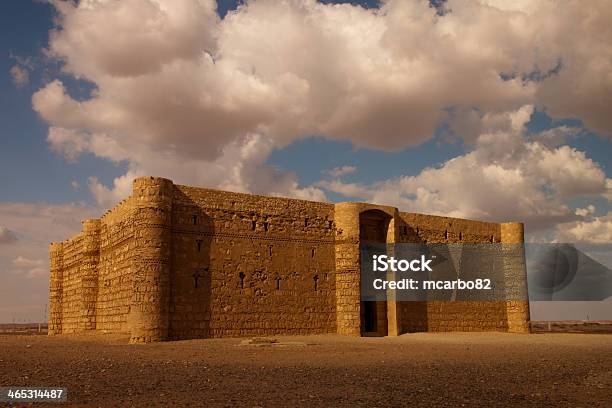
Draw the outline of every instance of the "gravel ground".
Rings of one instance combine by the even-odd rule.
[[[353,338],[337,336],[279,337],[276,345],[245,345],[244,339],[206,339],[130,346],[124,336],[0,336],[0,386],[59,386],[69,388],[69,403],[48,406],[120,407],[125,406],[164,406],[328,407],[332,406],[409,407],[511,407],[612,407],[612,334],[534,334],[530,335],[495,333],[416,333],[393,338]]]

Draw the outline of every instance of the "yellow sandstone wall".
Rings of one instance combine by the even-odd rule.
[[[98,283],[96,323],[96,329],[103,332],[116,333],[128,333],[127,318],[129,312],[133,286],[133,278],[131,265],[135,244],[134,238],[133,205],[131,197],[120,203],[113,209],[102,216],[100,220],[100,249],[98,269]]]
[[[132,210],[130,200],[124,200],[100,219],[84,220],[82,231],[74,237],[61,243],[52,243],[50,247],[51,260],[49,330],[49,334],[74,333],[96,330],[111,332],[128,332],[125,324],[132,292],[132,276],[130,263],[133,255],[132,224]]]
[[[84,234],[80,233],[71,239],[62,243],[62,267],[61,271],[62,281],[62,290],[60,316],[61,323],[60,324],[62,333],[74,333],[80,331],[79,323],[81,319],[83,298],[83,294],[81,278],[82,258]]]
[[[503,285],[522,285],[524,295],[526,300],[526,274],[524,264],[524,255],[522,251],[523,235],[523,223],[508,223],[502,224],[409,213],[400,213],[401,221],[399,228],[398,242],[416,243],[420,242],[429,243],[467,244],[502,243],[504,268],[506,275]],[[398,324],[400,333],[419,331],[504,331],[527,332],[529,318],[528,301],[478,301],[461,300],[457,301],[398,302],[398,315],[402,317]]]
[[[142,177],[134,181],[133,194],[99,219],[83,221],[83,231],[65,242],[51,244],[49,334],[95,332],[130,333],[132,342],[146,342],[170,339],[286,334],[336,333],[360,336],[360,215],[369,210],[378,211],[389,219],[386,242],[461,242],[472,243],[505,242],[517,244],[504,260],[508,280],[525,289],[522,223],[498,224],[399,212],[392,207],[358,203],[332,204],[227,192],[178,185],[160,177]],[[498,330],[527,331],[528,302],[397,302],[390,298],[386,305],[378,305],[388,327],[378,330],[390,335],[423,330]]]
[[[182,186],[175,186],[173,209],[170,334],[172,338],[239,336],[275,334],[307,334],[336,332],[333,205],[298,200],[233,193]],[[198,274],[198,288],[195,287],[195,274]]]

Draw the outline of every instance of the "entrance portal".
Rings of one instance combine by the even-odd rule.
[[[360,303],[361,333],[362,336],[386,336],[388,332],[387,321],[387,305],[385,301],[379,301],[362,299]],[[379,210],[369,210],[360,214],[360,246],[371,244],[377,244],[386,243],[389,224],[391,219],[389,215]]]

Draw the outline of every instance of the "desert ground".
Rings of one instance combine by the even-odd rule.
[[[331,335],[299,337],[275,337],[277,343],[239,339],[206,339],[139,345],[127,345],[127,337],[112,335],[82,336],[0,335],[0,386],[51,386],[68,388],[68,404],[49,404],[49,406],[118,407],[124,406],[303,407],[356,406],[379,407],[474,407],[612,407],[612,334],[544,333],[540,334],[474,333],[416,333],[384,338],[354,338]]]

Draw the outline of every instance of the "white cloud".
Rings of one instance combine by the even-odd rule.
[[[606,192],[604,195],[610,203],[611,201],[612,203],[612,178],[608,178],[606,181]]]
[[[115,204],[131,194],[132,190],[132,180],[140,175],[129,172],[124,175],[114,179],[114,183],[113,188],[109,188],[104,185],[94,176],[89,178],[89,188],[97,203],[104,208],[111,208]]]
[[[579,208],[575,210],[575,214],[582,217],[586,217],[595,213],[596,209],[595,206],[591,205],[589,205],[583,208]]]
[[[555,238],[558,242],[574,242],[594,244],[612,244],[612,212],[608,212],[606,215],[599,217],[594,217],[590,220],[584,221],[577,221],[569,223],[564,223],[557,226]],[[609,246],[608,251],[609,254]]]
[[[129,194],[133,177],[146,174],[166,176],[178,183],[323,200],[323,188],[372,201],[384,202],[424,212],[487,219],[522,219],[539,228],[578,217],[567,201],[572,197],[605,194],[605,176],[599,165],[564,142],[580,132],[565,125],[527,138],[522,129],[536,105],[554,116],[575,116],[603,134],[612,132],[609,89],[612,76],[609,17],[612,11],[603,0],[525,2],[449,0],[442,17],[425,1],[387,0],[380,9],[367,10],[354,5],[325,5],[312,0],[252,0],[219,20],[213,0],[125,0],[120,6],[104,1],[90,0],[77,3],[55,1],[60,17],[49,41],[48,56],[63,61],[65,73],[94,82],[96,89],[82,101],[71,97],[62,82],[54,79],[33,95],[33,108],[50,124],[48,143],[70,161],[87,152],[111,161],[127,163],[128,172],[106,187],[93,176],[88,185],[98,203],[107,207]],[[367,186],[330,180],[315,186],[301,187],[294,174],[281,172],[265,163],[270,152],[308,134],[350,141],[355,145],[387,150],[416,145],[430,139],[443,120],[473,148],[470,152],[413,176],[404,176]]]
[[[19,65],[14,65],[10,70],[10,72],[13,82],[17,87],[21,87],[26,85],[29,81],[29,73],[27,69]]]
[[[90,185],[99,195],[120,197],[126,178],[136,174],[161,174],[182,183],[203,182],[212,187],[231,186],[242,190],[322,197],[321,191],[300,189],[292,174],[279,174],[265,165],[265,157],[248,154],[249,163],[229,164],[242,159],[242,152],[257,134],[267,153],[306,135],[323,135],[332,139],[350,140],[356,145],[388,150],[419,144],[429,139],[442,121],[449,120],[454,131],[468,140],[481,134],[479,127],[527,104],[541,105],[555,116],[580,116],[588,126],[607,134],[611,132],[609,83],[612,71],[608,39],[610,9],[603,0],[588,2],[517,2],[450,0],[442,17],[425,1],[386,1],[380,10],[368,10],[352,5],[325,5],[312,0],[252,0],[220,20],[216,15],[214,0],[125,0],[118,6],[112,2],[88,0],[77,3],[54,1],[59,12],[58,25],[51,33],[47,55],[65,63],[63,71],[96,84],[91,96],[80,102],[69,96],[61,81],[53,80],[33,95],[33,107],[51,126],[48,137],[51,147],[71,160],[87,151],[112,161],[127,161],[130,171],[105,192],[96,181]],[[551,161],[577,154],[569,150],[541,152],[551,172],[554,167]],[[205,174],[222,174],[216,180]]]
[[[51,42],[50,55],[61,59],[66,58],[65,70],[76,75],[85,75],[89,77],[102,77],[108,75],[119,77],[137,76],[160,70],[166,64],[196,58],[205,50],[214,48],[214,37],[218,19],[215,0],[131,0],[118,3],[101,0],[87,0],[79,2],[78,7],[68,2],[54,0],[53,4],[60,13],[63,30],[51,32]]]
[[[0,245],[5,244],[12,244],[18,241],[18,240],[14,232],[5,227],[1,226],[0,227]]]
[[[29,278],[47,277],[49,272],[48,268],[48,264],[44,260],[38,259],[30,259],[19,256],[12,261],[13,266],[16,268],[11,272],[23,275]]]
[[[325,202],[326,198],[322,190],[314,187],[300,187],[295,174],[288,172],[280,172],[275,168],[266,164],[266,160],[274,146],[269,139],[257,134],[250,134],[245,137],[229,144],[224,147],[219,157],[210,161],[196,158],[190,159],[169,151],[161,155],[143,145],[135,154],[139,161],[130,163],[130,169],[126,174],[115,179],[112,188],[106,187],[93,176],[89,181],[89,187],[97,202],[104,207],[109,207],[132,192],[132,180],[136,177],[144,175],[157,175],[171,178],[177,183],[212,187],[224,190],[286,196]]]
[[[86,139],[73,130],[64,128],[50,127],[48,133],[47,140],[53,150],[57,153],[63,155],[67,161],[74,162],[79,155],[88,150],[88,145]]]
[[[19,268],[27,268],[40,267],[44,265],[45,263],[44,261],[39,259],[35,260],[30,259],[19,256],[12,261],[13,265]]]
[[[326,171],[326,173],[335,178],[345,175],[353,173],[357,171],[357,166],[345,165],[343,166],[334,168]]]
[[[606,177],[601,168],[583,153],[567,146],[549,147],[537,141],[537,135],[531,140],[527,139],[522,125],[529,120],[530,107],[523,107],[516,111],[501,115],[495,121],[484,121],[480,124],[482,133],[477,137],[472,151],[449,160],[438,167],[425,169],[415,176],[401,176],[369,185],[349,184],[338,181],[321,181],[317,185],[323,189],[372,202],[393,205],[406,210],[467,218],[501,221],[521,220],[531,231],[550,227],[559,222],[574,221],[577,217],[568,203],[571,198],[604,194],[606,190]]]

